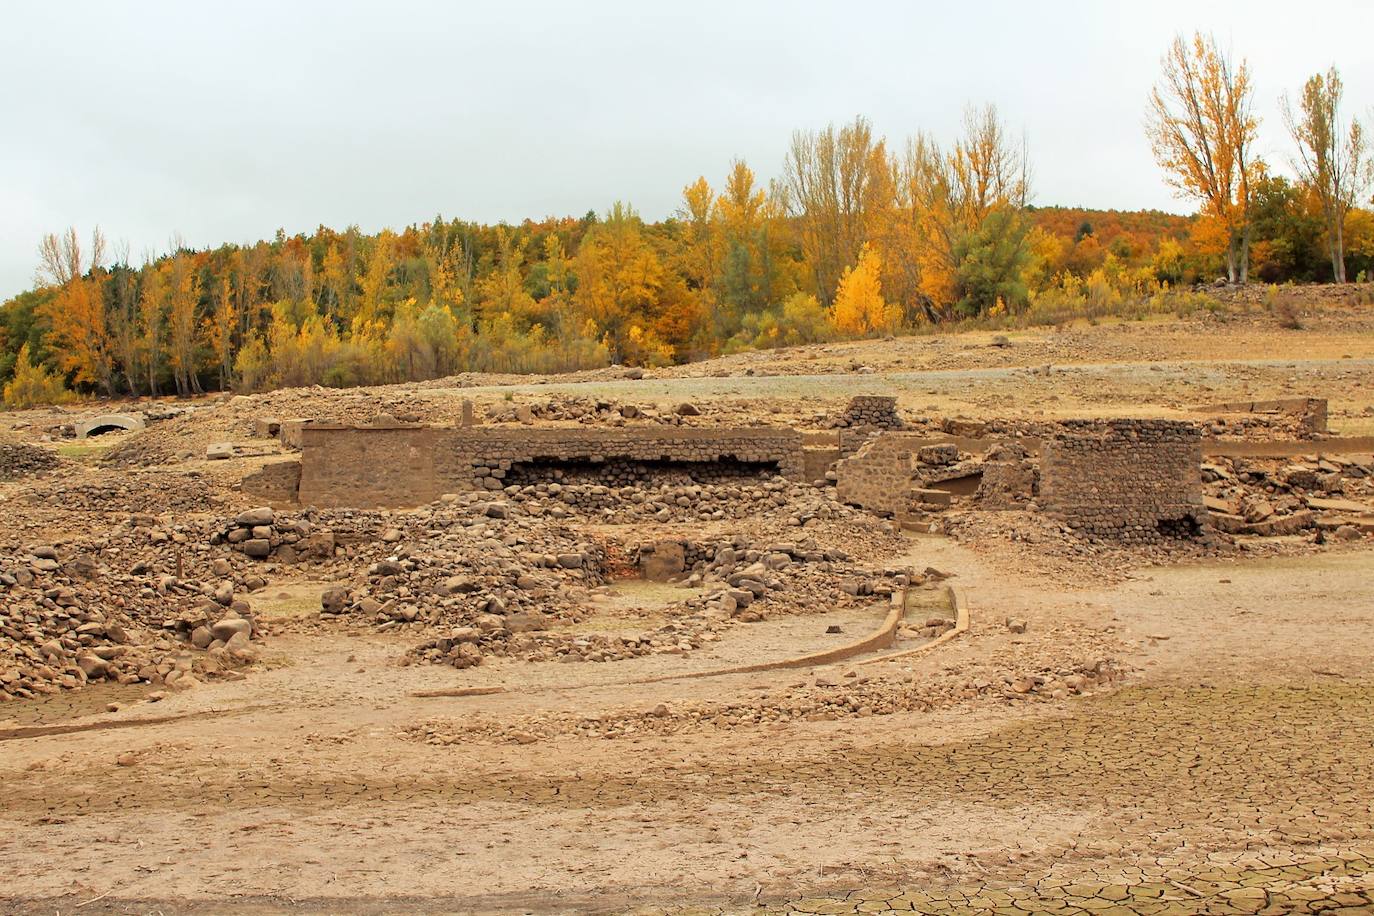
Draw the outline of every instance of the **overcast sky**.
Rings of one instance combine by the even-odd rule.
[[[112,242],[126,241],[134,261],[178,235],[196,247],[356,223],[366,232],[446,216],[489,222],[605,210],[617,198],[629,201],[649,220],[675,210],[682,187],[702,173],[718,186],[732,157],[743,156],[764,179],[777,175],[791,131],[867,115],[891,141],[924,127],[943,140],[955,135],[964,104],[994,101],[1013,130],[1025,130],[1034,167],[1035,203],[1192,211],[1163,185],[1142,133],[1144,101],[1174,32],[1205,29],[1253,65],[1265,158],[1284,165],[1288,153],[1276,99],[1334,61],[1343,71],[1349,111],[1365,114],[1374,104],[1374,56],[1367,52],[1374,10],[1365,2],[998,2],[967,3],[655,2],[308,2],[164,3],[4,0],[0,19],[0,300],[31,285],[40,235],[74,224],[85,234],[97,222]]]

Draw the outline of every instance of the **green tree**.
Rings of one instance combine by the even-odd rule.
[[[1254,236],[1252,259],[1255,276],[1266,283],[1278,283],[1292,281],[1314,281],[1324,276],[1324,225],[1321,210],[1310,191],[1282,176],[1260,175],[1252,185],[1252,217]]]
[[[1021,307],[1029,297],[1024,275],[1031,262],[1031,252],[1027,242],[1031,222],[1020,212],[1007,208],[991,211],[979,227],[956,242],[957,284],[959,293],[958,312],[968,316],[982,314],[1000,302],[1008,308]]]

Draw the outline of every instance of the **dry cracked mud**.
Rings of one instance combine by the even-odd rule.
[[[384,667],[384,647],[360,637],[339,648],[302,639],[280,648],[278,665],[247,679],[129,709],[129,716],[197,712],[187,719],[3,742],[6,795],[1,846],[15,912],[54,911],[92,900],[82,912],[657,911],[882,912],[1358,912],[1373,905],[1374,803],[1368,780],[1374,747],[1364,726],[1374,713],[1367,659],[1374,644],[1374,559],[1368,552],[1154,570],[1112,589],[1076,593],[1003,580],[975,555],[929,540],[916,546],[960,572],[976,621],[966,637],[903,665],[904,673],[934,681],[978,658],[1039,661],[1075,651],[1061,634],[1097,625],[1137,671],[1119,688],[1064,700],[970,700],[924,713],[702,729],[664,736],[553,739],[524,746],[474,743],[440,746],[402,741],[400,728],[435,717],[468,717],[536,707],[597,713],[748,695],[796,682],[792,672],[641,685],[631,703],[613,686],[596,684],[524,697],[414,698],[409,690],[435,681],[433,669]],[[1026,635],[1008,634],[999,622],[1008,611],[1028,620]]]

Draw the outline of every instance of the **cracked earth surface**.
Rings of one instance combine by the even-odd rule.
[[[73,723],[173,715],[173,721],[0,741],[0,868],[7,877],[5,912],[160,913],[387,912],[947,912],[1264,913],[1374,911],[1374,678],[1374,553],[1368,550],[1146,570],[1110,589],[1069,591],[1035,580],[1009,580],[989,561],[942,540],[922,540],[914,548],[957,575],[974,608],[970,633],[928,655],[871,667],[934,685],[961,685],[972,667],[1010,670],[1109,652],[1134,670],[1119,687],[1059,700],[958,692],[920,712],[726,727],[612,740],[569,736],[520,745],[469,743],[435,747],[400,737],[415,722],[542,711],[608,715],[694,700],[743,701],[798,681],[795,671],[635,686],[632,694],[604,683],[604,668],[579,688],[478,697],[412,698],[412,692],[452,682],[455,673],[390,665],[396,647],[375,639],[281,638],[263,672]],[[1001,622],[1008,614],[1028,621],[1026,635],[1009,634]]]

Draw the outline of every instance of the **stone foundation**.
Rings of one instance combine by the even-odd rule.
[[[489,427],[441,428],[415,426],[357,427],[316,424],[303,426],[299,502],[324,507],[408,506],[429,503],[444,493],[471,490],[500,490],[509,485],[598,476],[605,483],[671,483],[699,478],[701,483],[779,475],[798,482],[804,478],[804,457],[800,432],[774,428],[698,429],[501,429]]]
[[[1216,403],[1193,408],[1193,412],[1232,415],[1237,415],[1244,428],[1248,421],[1258,421],[1278,433],[1304,439],[1325,435],[1329,432],[1328,423],[1328,401],[1323,398],[1295,398]]]

